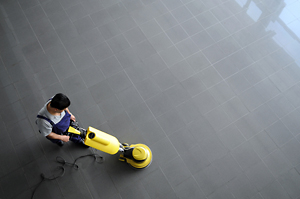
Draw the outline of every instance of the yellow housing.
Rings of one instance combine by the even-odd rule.
[[[85,145],[87,145],[94,148],[109,154],[115,154],[119,151],[120,145],[120,144],[117,138],[113,136],[92,127],[89,127],[87,130],[87,134],[84,141]]]
[[[133,158],[139,161],[141,161],[146,160],[146,159],[148,156],[149,155],[147,150],[144,148],[140,146],[138,146],[134,148],[132,154]]]

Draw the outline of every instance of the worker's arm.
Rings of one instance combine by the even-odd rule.
[[[75,116],[70,112],[68,108],[66,108],[66,110],[71,116],[71,118],[69,118],[75,122],[76,120]]]
[[[59,135],[53,132],[51,132],[47,137],[51,139],[55,139],[62,140],[64,142],[68,142],[70,137],[66,135]]]

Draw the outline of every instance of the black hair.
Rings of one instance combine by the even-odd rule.
[[[64,110],[65,108],[69,107],[71,103],[68,97],[65,95],[61,93],[59,93],[55,95],[52,99],[50,105],[52,107],[60,110]]]

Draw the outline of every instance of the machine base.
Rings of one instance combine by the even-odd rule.
[[[122,161],[126,162],[134,168],[138,169],[142,169],[146,168],[151,164],[152,160],[152,153],[150,149],[147,145],[143,144],[133,144],[129,146],[127,145],[126,147],[126,145],[124,146],[125,148],[124,152],[121,154],[119,160]],[[132,157],[132,156],[126,154],[126,150],[127,151],[131,150],[137,147],[140,147],[144,149],[147,155],[146,154],[146,159],[142,160],[137,160]]]

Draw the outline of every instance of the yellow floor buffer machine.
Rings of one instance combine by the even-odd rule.
[[[147,167],[151,164],[152,160],[152,153],[150,149],[147,145],[143,144],[132,144],[130,145],[126,143],[120,143],[117,138],[90,126],[87,130],[83,129],[76,129],[70,126],[68,130],[68,133],[76,134],[81,136],[84,140],[85,145],[86,145],[109,154],[113,155],[119,152],[121,152],[119,159],[121,161],[126,162],[133,167],[138,169],[142,169]]]

